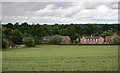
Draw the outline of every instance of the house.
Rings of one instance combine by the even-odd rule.
[[[7,41],[6,46],[6,48],[11,48],[15,47],[15,44],[13,42]]]
[[[105,44],[111,44],[113,39],[113,36],[106,36],[105,39]]]
[[[114,37],[117,36],[119,36],[115,33],[110,36],[106,36],[105,39],[105,44],[112,44],[113,40]]]
[[[68,36],[62,36],[63,40],[63,44],[71,44],[71,38]]]
[[[104,44],[104,38],[100,36],[88,36],[84,37],[84,36],[80,39],[80,43],[83,44]]]
[[[51,37],[52,36],[44,36],[42,39],[42,43],[48,43]]]
[[[24,48],[26,46],[22,44],[17,45],[19,44],[14,44],[13,42],[7,41],[6,48]]]
[[[62,37],[62,41],[61,44],[70,44],[71,42],[71,38],[68,36],[59,36]],[[54,37],[55,36],[44,36],[42,39],[42,43],[47,43],[51,40],[50,39]]]
[[[24,48],[26,46],[24,45],[20,44],[22,45],[15,45],[14,49],[15,48]]]

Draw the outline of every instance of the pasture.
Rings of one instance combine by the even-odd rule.
[[[101,46],[89,45],[90,46],[86,45],[39,45],[33,48],[19,48],[7,49],[3,50],[2,55],[3,57],[2,62],[3,60],[2,67],[3,71],[116,71],[118,67],[118,47],[116,46],[107,46],[99,45]]]

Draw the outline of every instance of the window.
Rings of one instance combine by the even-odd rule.
[[[86,40],[83,41],[86,42]]]
[[[99,39],[96,39],[96,43],[98,40]]]
[[[89,40],[92,41],[92,39]]]

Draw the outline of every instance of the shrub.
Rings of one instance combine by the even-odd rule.
[[[118,44],[116,45],[120,44],[120,37],[119,36],[115,36],[114,38],[113,36],[113,40],[112,44]]]
[[[35,47],[35,42],[33,38],[31,37],[27,37],[23,39],[23,43],[28,47]]]
[[[57,35],[53,36],[52,36],[49,41],[50,44],[61,44],[63,40],[61,36]]]
[[[34,37],[35,44],[40,45],[41,43],[40,39],[38,37]]]

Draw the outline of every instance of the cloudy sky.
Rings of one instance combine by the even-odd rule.
[[[118,21],[118,4],[117,0],[113,2],[114,1],[110,0],[106,2],[102,1],[103,2],[96,2],[92,1],[86,2],[82,1],[84,2],[7,2],[7,1],[2,3],[2,23],[7,23],[11,22],[13,23],[18,22],[23,23],[21,22],[36,23],[52,23],[50,24],[59,23],[117,23]]]

